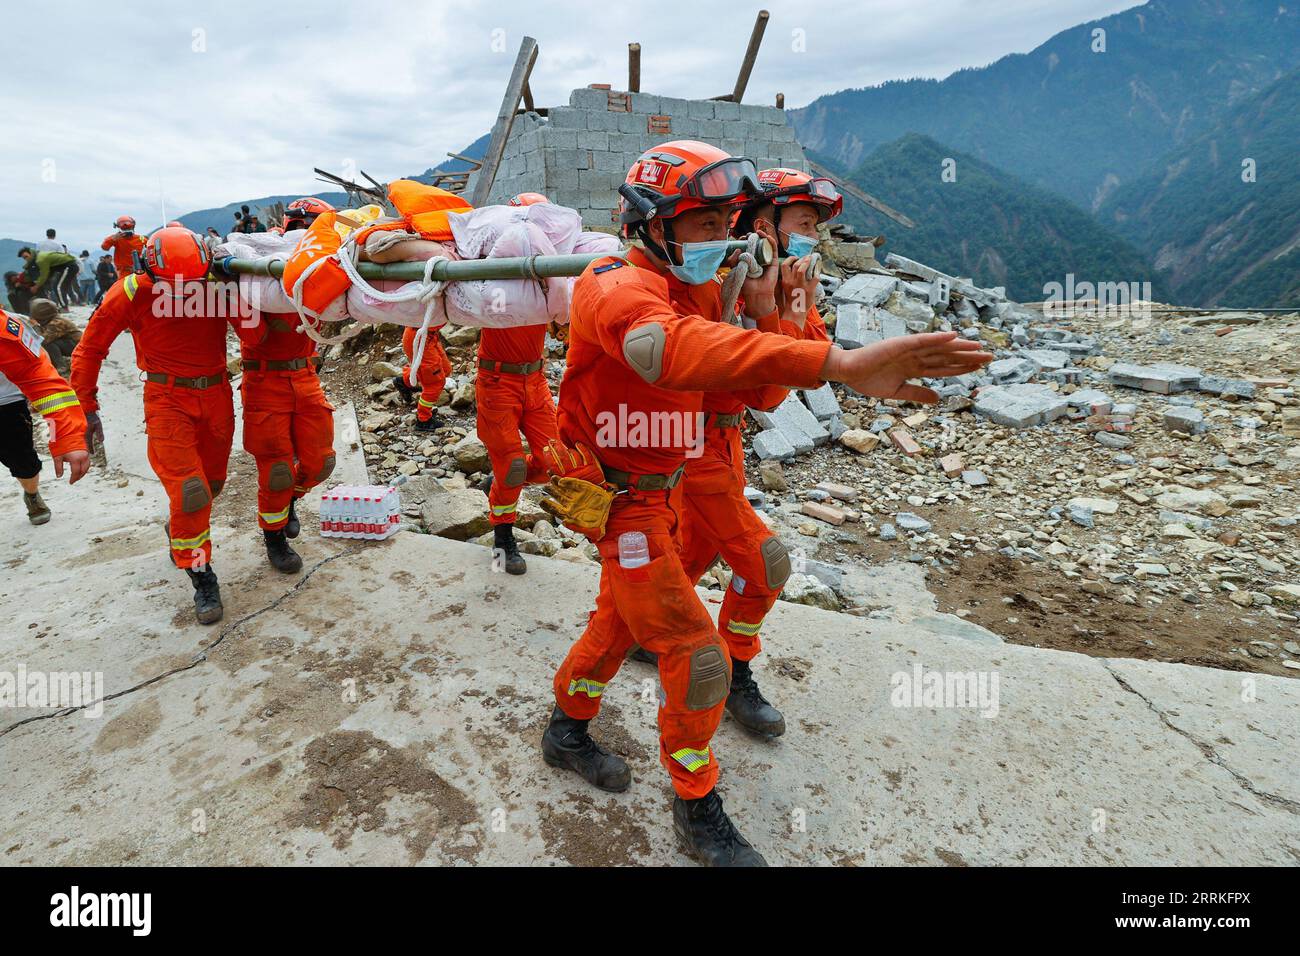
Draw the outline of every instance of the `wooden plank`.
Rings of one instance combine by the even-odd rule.
[[[765,10],[760,10],[756,18],[744,59],[730,100],[738,103],[741,101],[752,71],[769,17],[769,12]]]
[[[915,228],[917,224],[904,214],[896,210],[862,190],[854,184],[833,174],[824,167],[808,159],[809,168],[818,175],[833,180],[841,190],[848,193],[877,211],[908,228]]]
[[[470,203],[477,208],[487,203],[525,87],[538,54],[538,45],[535,38],[524,36],[501,105],[488,147],[475,186]]]
[[[640,92],[641,72],[641,47],[639,43],[629,43],[628,48],[629,77],[628,82],[628,91],[633,93]]]

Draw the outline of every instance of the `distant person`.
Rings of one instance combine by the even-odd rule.
[[[118,275],[109,254],[104,254],[100,258],[95,270],[95,277],[98,288],[93,305],[98,306],[107,290],[116,282]]]
[[[68,253],[66,245],[56,239],[56,230],[52,228],[46,229],[46,238],[38,243],[36,247],[38,251],[47,251]]]
[[[90,304],[94,301],[96,286],[96,266],[88,250],[83,250],[79,257],[78,285],[80,298],[83,304]]]
[[[115,268],[119,276],[130,275],[134,270],[135,255],[144,247],[145,239],[136,233],[136,222],[133,217],[122,215],[113,223],[117,231],[105,238],[101,245],[102,250],[111,250]]]
[[[5,293],[11,311],[24,314],[28,314],[32,298],[33,281],[24,272],[11,271],[4,273]]]
[[[68,253],[49,251],[36,251],[29,247],[21,248],[18,255],[26,261],[29,273],[34,269],[33,295],[43,294],[52,299],[62,308],[67,307],[62,295],[62,286],[69,273],[75,276],[78,268],[76,258]]]
[[[236,211],[234,214],[235,223],[231,231],[234,233],[241,233],[245,234],[252,231],[249,227],[251,223],[251,217],[249,206],[243,205],[240,210]]]
[[[82,335],[81,329],[71,320],[60,315],[57,307],[52,301],[42,298],[32,299],[30,313],[30,324],[42,337],[42,346],[49,355],[52,362],[61,375],[67,375],[70,368],[70,358]]]
[[[217,242],[221,242],[225,239],[216,228],[209,226],[206,231],[208,237]]]

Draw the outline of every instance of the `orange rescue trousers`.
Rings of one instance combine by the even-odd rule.
[[[194,389],[147,381],[144,386],[144,408],[148,458],[169,499],[169,533],[172,558],[178,568],[199,570],[211,561],[210,518],[212,501],[225,483],[235,427],[232,390],[227,380],[206,389]]]
[[[544,373],[539,370],[525,375],[479,369],[476,383],[477,432],[491,459],[493,478],[489,492],[490,518],[492,525],[515,523],[519,496],[525,484],[543,482],[548,477],[544,466],[536,454],[525,455],[520,436],[521,430],[531,450],[538,451],[559,434],[555,405]]]
[[[419,385],[421,392],[417,404],[417,421],[428,421],[431,417],[438,398],[441,394],[452,368],[441,342],[441,338],[437,330],[429,330],[418,374]],[[403,334],[403,349],[408,361],[402,372],[402,379],[409,388],[412,384],[410,363],[414,354],[414,345],[417,329],[407,327]]]
[[[603,561],[599,593],[585,631],[569,652],[553,681],[557,704],[570,717],[587,721],[597,714],[604,688],[617,672],[633,642],[657,654],[661,688],[659,698],[660,757],[679,796],[689,799],[705,796],[715,785],[719,769],[709,743],[719,724],[730,685],[731,666],[726,646],[678,557],[678,515],[666,492],[628,492],[615,498],[604,538],[597,543]],[[646,534],[651,561],[640,568],[624,569],[618,559],[618,537],[633,530]]]
[[[684,479],[676,490],[681,495],[682,523],[680,536],[682,564],[688,579],[695,584],[720,556],[732,570],[732,580],[725,593],[717,621],[733,660],[751,661],[761,650],[759,633],[763,620],[777,600],[791,569],[786,548],[761,520],[744,495],[744,483],[730,464],[707,452],[702,458],[689,460]]]
[[[282,529],[288,520],[290,503],[326,479],[335,466],[333,408],[325,396],[316,372],[311,367],[289,371],[245,371],[241,387],[244,420],[243,447],[255,458],[258,474],[258,525],[264,530]]]

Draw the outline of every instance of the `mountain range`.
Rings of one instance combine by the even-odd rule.
[[[912,133],[874,150],[847,178],[906,213],[917,224],[915,229],[904,229],[846,193],[843,220],[855,226],[859,234],[888,236],[885,249],[972,279],[982,287],[1005,286],[1013,299],[1029,302],[1045,299],[1044,285],[1054,281],[1064,285],[1070,273],[1079,281],[1152,282],[1152,294],[1159,298],[1166,290],[1147,256],[1079,208],[1048,191],[1021,180],[974,157],[958,153],[924,135]],[[812,155],[830,165],[833,160]]]

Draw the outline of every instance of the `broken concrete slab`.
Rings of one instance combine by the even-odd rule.
[[[1198,409],[1189,407],[1171,407],[1164,410],[1162,414],[1162,422],[1166,429],[1192,435],[1199,434],[1205,431],[1208,426],[1203,412]]]
[[[1201,375],[1200,369],[1169,363],[1158,363],[1147,365],[1117,362],[1109,369],[1108,378],[1115,385],[1163,394],[1171,394],[1197,388]]]
[[[856,304],[868,307],[873,307],[884,303],[897,288],[898,280],[891,276],[868,273],[860,273],[847,279],[836,289],[831,298],[832,304]]]
[[[1007,386],[990,386],[980,390],[976,398],[974,409],[976,413],[1004,426],[1016,428],[1025,428],[1053,421],[1067,413],[1069,406],[1065,398],[1046,386],[1027,384],[1016,384]]]
[[[1024,384],[1028,382],[1035,377],[1039,370],[1038,366],[1031,361],[1023,358],[1007,358],[993,361],[987,366],[986,371],[996,385]]]

